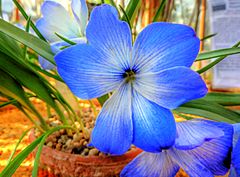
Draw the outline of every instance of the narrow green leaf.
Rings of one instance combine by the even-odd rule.
[[[75,45],[78,44],[64,37],[57,33],[55,33],[59,38],[71,45]]]
[[[202,39],[199,40],[204,41],[217,35],[217,33],[213,33],[215,34],[211,34],[202,38]]]
[[[129,19],[131,26],[133,26],[134,21],[136,17],[136,16],[141,4],[141,0],[130,0],[130,2],[129,2],[125,11],[127,15],[127,16]],[[126,17],[124,15],[122,19],[123,21],[127,21]]]
[[[210,63],[204,67],[198,70],[197,72],[200,74],[201,74],[210,69],[217,64],[227,57],[229,55],[226,55],[222,56]],[[240,44],[240,42],[236,43],[238,44],[236,44],[231,48],[237,48]]]
[[[189,114],[197,115],[202,117],[205,118],[213,119],[213,120],[225,122],[232,123],[240,122],[240,114],[237,114],[237,113],[222,106],[216,103],[205,101],[207,100],[203,100],[199,99],[200,100],[194,100],[184,104],[179,107],[180,108],[175,109],[175,111],[184,113]]]
[[[201,100],[205,100],[209,102],[214,102],[224,106],[236,106],[240,105],[240,94],[236,93],[229,93],[215,92],[211,92],[209,93]]]
[[[22,49],[19,44],[19,43],[15,42],[17,41],[15,40],[2,32],[0,32],[0,51],[1,51],[9,56],[14,57],[12,58],[16,58],[20,63],[22,59],[23,61],[24,55],[23,51]]]
[[[160,5],[159,8],[158,8],[156,13],[154,17],[153,18],[152,22],[157,22],[161,14],[164,9],[166,2],[166,0],[162,0]]]
[[[2,0],[0,0],[0,17],[2,17]]]
[[[2,108],[9,105],[13,104],[17,102],[15,99],[8,101],[2,103],[1,101],[0,108]]]
[[[31,111],[34,115],[36,115],[41,123],[43,129],[47,129],[47,127],[46,123],[42,117],[35,108],[26,96],[24,91],[20,84],[13,78],[2,70],[0,68],[0,92],[12,98],[13,98],[26,108]]]
[[[126,21],[129,25],[130,29],[132,29],[132,27],[129,19],[124,9],[120,4],[119,7],[123,14],[124,17],[125,15],[124,19],[125,17]],[[122,18],[123,18],[123,17],[122,16]]]
[[[35,73],[27,68],[12,61],[12,59],[1,53],[0,54],[0,68],[2,68],[5,72],[9,73],[19,81],[22,85],[30,90],[36,94],[39,98],[43,100],[53,108],[57,113],[64,124],[67,124],[67,121],[62,112],[56,103],[53,96],[51,95],[58,97],[58,96],[54,90],[50,87],[52,87],[49,83],[49,82],[44,79],[41,75]]]
[[[31,18],[29,15],[29,18],[28,18],[26,26],[25,31],[29,33],[30,27]],[[24,50],[23,48],[24,54],[24,59],[28,58],[27,57],[27,46],[24,46]]]
[[[32,128],[31,128],[29,129],[28,129],[25,131],[23,133],[18,140],[18,141],[13,150],[7,162],[7,165],[6,166],[10,163],[14,155],[15,154],[18,147],[21,142],[26,135]]]
[[[27,19],[28,21],[29,17],[23,8],[19,3],[17,0],[13,0],[14,3],[17,7],[25,19],[26,21]],[[32,28],[39,38],[45,41],[46,43],[46,39],[44,37],[36,27],[32,21],[31,22],[31,18],[30,20],[30,24]]]
[[[52,73],[45,70],[40,67],[34,63],[30,63],[30,64],[35,70],[40,72],[47,76],[52,78],[58,81],[63,82],[64,82],[60,76],[58,75],[52,74]]]
[[[187,107],[179,107],[179,108],[174,111],[176,111],[182,113],[196,115],[200,117],[198,118],[206,118],[211,119],[217,121],[231,123],[229,124],[237,123],[234,121],[229,120],[222,116],[218,114],[214,113],[210,111],[205,110],[197,108]]]
[[[107,93],[106,95],[100,96],[102,97],[97,98],[101,106],[103,106],[103,105],[109,97]]]
[[[38,138],[29,145],[14,158],[3,170],[0,175],[0,177],[12,177],[12,176],[20,165],[27,157],[36,147],[41,141],[43,137],[44,136],[41,136]]]
[[[215,58],[227,55],[227,56],[230,55],[236,54],[240,53],[240,47],[236,47],[238,48],[228,48],[216,50],[208,52],[200,53],[198,56],[195,61],[199,61],[204,60]]]
[[[105,4],[108,4],[114,6],[117,10],[117,7],[114,1],[115,0],[103,0]]]
[[[37,177],[38,173],[39,159],[40,161],[41,152],[45,142],[48,136],[54,132],[55,132],[61,129],[73,129],[73,127],[69,126],[60,126],[56,127],[46,132],[41,140],[41,142],[39,144],[37,152],[35,158],[34,165],[32,173],[32,177]]]
[[[40,55],[46,59],[50,62],[54,64],[55,64],[54,60],[54,56],[51,50],[51,48],[49,44],[40,39],[35,36],[24,31],[5,21],[1,19],[0,20],[0,31],[8,35],[21,43],[22,43],[35,51]]]

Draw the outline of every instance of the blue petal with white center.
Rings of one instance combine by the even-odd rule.
[[[206,85],[202,79],[199,74],[186,67],[175,67],[173,68],[167,69],[157,73],[152,73],[140,74],[136,76],[136,83],[132,86],[140,93],[145,97],[150,100],[164,107],[169,109],[173,109],[184,103],[194,99],[201,98],[207,93],[207,89]]]
[[[81,35],[84,36],[85,36],[85,32],[88,18],[88,10],[86,2],[86,0],[72,0],[71,6],[73,14],[74,14],[75,18],[77,21],[80,27],[81,31]]]
[[[132,101],[133,121],[133,131],[134,129],[133,138],[133,144],[147,152],[160,152],[164,149],[171,147],[174,143],[175,138],[176,134],[176,128],[174,119],[172,113],[168,110],[148,100],[141,95],[137,91],[133,91]]]
[[[221,129],[214,125],[207,122],[208,121],[202,120],[196,120],[195,118],[195,120],[180,122],[177,123],[177,138],[176,138],[174,147],[178,149],[185,150],[187,150],[195,148],[199,146],[200,146],[207,141],[218,138],[224,135],[224,133]]]
[[[45,38],[50,42],[55,42],[60,40],[58,36],[57,37],[55,33],[57,33],[67,38],[75,38],[80,37],[80,33],[79,28],[77,23],[70,15],[62,5],[56,2],[52,1],[45,1],[41,7],[41,10],[43,17],[39,19],[36,23],[36,26],[40,31]]]
[[[87,44],[79,44],[68,48],[58,53],[55,57],[55,61],[57,65],[57,69],[60,75],[74,94],[83,99],[90,99],[94,98],[99,97],[114,90],[119,86],[122,81],[122,71],[116,70],[99,52],[91,46]]]
[[[224,132],[224,136],[223,136],[219,138],[210,140],[211,141],[206,141],[205,143],[198,147],[191,150],[180,150],[174,149],[173,152],[172,157],[176,160],[178,160],[178,164],[191,176],[195,176],[195,175],[200,177],[210,175],[208,176],[219,175],[225,175],[230,167],[231,155],[232,145],[233,129],[231,125],[224,123],[217,122],[211,121],[206,121],[216,127],[221,128]],[[199,173],[203,171],[203,174]]]
[[[198,54],[200,41],[197,37],[193,29],[185,25],[166,23],[159,22],[148,25],[138,36],[134,44],[133,51],[133,60],[132,65],[134,69],[142,73],[154,72],[158,72],[172,67],[179,66],[183,66],[190,67],[194,61]]]
[[[103,5],[97,7],[92,11],[88,25],[86,30],[86,34],[89,44],[93,46],[108,59],[110,63],[114,64],[115,66],[125,70],[129,69],[129,65],[131,54],[132,45],[131,36],[131,32],[129,27],[127,23],[119,20],[118,18],[118,14],[117,10],[113,7],[109,5]]]
[[[115,154],[116,155],[120,155],[124,153],[129,149],[132,142],[133,130],[132,120],[131,115],[132,114],[131,105],[128,100],[131,100],[131,88],[129,84],[123,84],[112,96],[104,105],[98,117],[94,128],[92,134],[91,140],[91,144],[93,145],[101,151],[107,153]]]
[[[168,153],[164,151],[160,153],[150,153],[144,152],[139,155],[125,167],[122,171],[120,175],[122,177],[174,177],[178,171],[179,170],[179,166],[174,162],[168,154]]]

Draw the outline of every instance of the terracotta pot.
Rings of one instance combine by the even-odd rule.
[[[79,155],[62,152],[51,148],[46,146],[44,146],[41,154],[39,166],[39,176],[50,176],[73,177],[109,177],[118,176],[122,169],[127,164],[141,152],[141,149],[135,148],[120,156],[107,156],[109,157],[90,156],[84,157]],[[30,143],[36,138],[32,130],[29,137]],[[33,153],[34,157],[36,153],[36,148]]]

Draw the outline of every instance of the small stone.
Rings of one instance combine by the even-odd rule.
[[[87,127],[89,130],[90,126],[90,125],[87,121],[86,125],[86,129]]]
[[[52,147],[53,145],[53,143],[52,142],[48,142],[47,145],[48,147]]]
[[[99,155],[101,157],[106,157],[106,155],[104,153],[100,152]]]
[[[77,133],[73,135],[73,141],[77,141],[76,142],[81,140],[83,136],[82,133]]]
[[[67,139],[68,141],[68,136],[66,135],[61,135],[62,142],[65,143],[66,143]]]
[[[66,146],[69,147],[72,145],[72,140],[70,139],[69,138],[66,142]]]
[[[81,146],[84,145],[85,139],[81,139],[79,143],[80,143]]]
[[[57,150],[61,150],[62,145],[61,144],[57,144],[56,147]]]
[[[88,147],[87,149],[86,147],[81,154],[81,155],[86,156],[88,155],[89,151]]]
[[[66,134],[66,130],[65,129],[61,129],[60,132],[61,135]]]
[[[86,141],[84,141],[83,144],[83,146],[87,146],[88,142]]]
[[[59,144],[63,143],[63,140],[62,139],[58,139],[57,143],[58,141],[58,145]]]
[[[89,156],[97,156],[99,152],[97,149],[93,148],[94,149],[89,150]]]
[[[73,147],[77,147],[75,148],[81,147],[81,144],[78,142],[73,142]]]

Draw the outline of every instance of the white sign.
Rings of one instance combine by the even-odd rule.
[[[217,35],[212,38],[212,49],[216,49],[227,48],[231,47],[240,40],[240,0],[209,0],[208,7],[209,12],[210,16],[210,21],[212,34],[217,32]],[[240,55],[233,55],[227,57],[213,68],[213,73],[212,88],[240,88]]]

